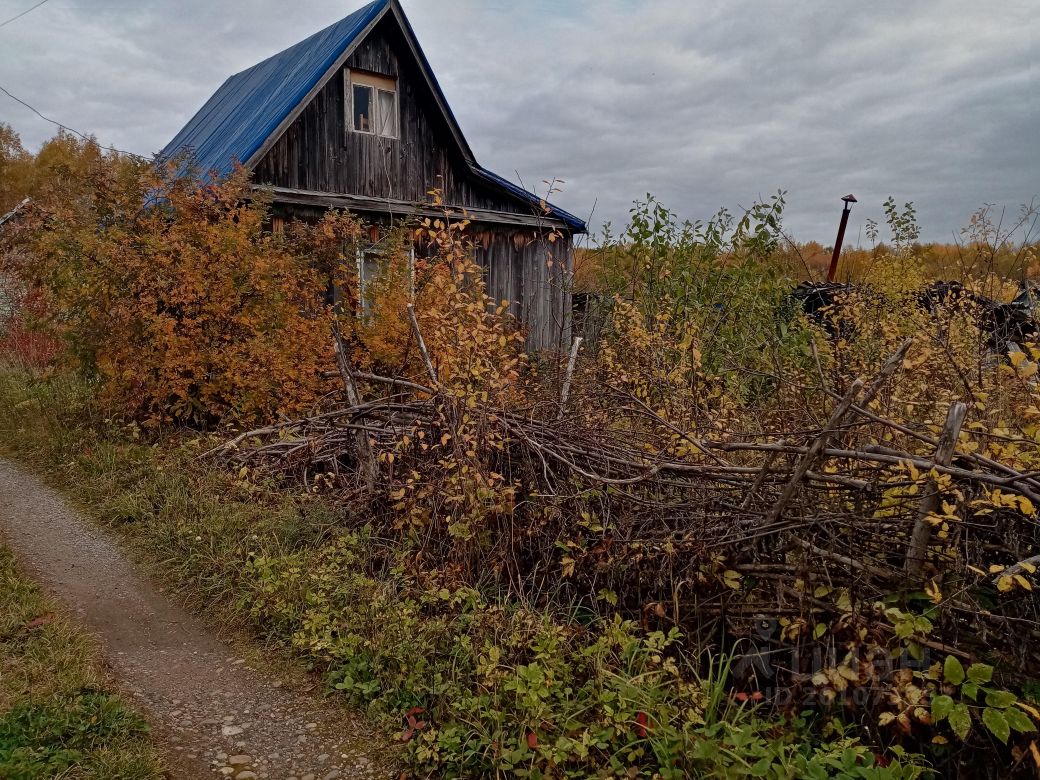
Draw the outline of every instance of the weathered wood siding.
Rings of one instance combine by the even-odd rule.
[[[254,169],[254,179],[259,183],[310,191],[351,194],[416,202],[428,202],[431,189],[440,189],[447,204],[528,214],[537,213],[532,205],[496,191],[472,177],[421,74],[410,56],[397,56],[406,44],[398,28],[388,20],[381,23],[349,58],[344,68],[332,77]],[[398,80],[399,138],[391,139],[353,131],[348,125],[345,70],[356,68]]]
[[[532,230],[501,227],[482,229],[477,225],[471,236],[476,241],[476,260],[484,270],[488,295],[497,303],[509,301],[511,314],[519,319],[526,331],[528,350],[565,350],[569,347],[571,328],[571,295],[572,249],[570,236],[550,243],[543,234]]]
[[[474,258],[483,270],[487,293],[496,305],[508,300],[510,314],[518,319],[525,330],[527,347],[530,351],[553,350],[564,351],[569,348],[572,330],[572,296],[573,246],[571,237],[567,234],[553,242],[548,241],[545,232],[526,227],[473,224],[467,234],[474,245]],[[319,220],[325,211],[316,207],[276,205],[276,213],[287,219]],[[430,256],[431,247],[416,247],[417,256]],[[373,224],[387,224],[388,220],[366,215]]]

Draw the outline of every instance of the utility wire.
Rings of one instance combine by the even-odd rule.
[[[46,116],[30,104],[14,95],[0,84],[0,91],[12,99],[30,110],[43,120],[55,125],[61,129],[77,136],[84,140],[88,140],[96,142],[96,140],[81,132],[64,124]],[[101,149],[132,157],[140,160],[147,161],[150,159],[142,155],[99,144]]]
[[[0,23],[0,27],[3,27],[13,22],[46,3],[49,0],[39,0],[41,1],[22,12]]]

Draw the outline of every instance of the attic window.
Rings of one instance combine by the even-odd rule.
[[[371,134],[387,138],[398,138],[398,113],[397,84],[395,79],[384,76],[356,71],[349,71],[347,75],[348,95],[348,104],[350,108],[350,126],[354,132]]]

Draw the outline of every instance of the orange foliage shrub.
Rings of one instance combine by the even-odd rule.
[[[515,392],[526,355],[523,350],[524,336],[506,312],[509,303],[494,301],[487,295],[482,268],[473,260],[472,246],[466,235],[467,221],[452,222],[447,219],[426,219],[416,229],[388,238],[387,261],[380,274],[370,285],[371,315],[355,324],[359,345],[358,362],[375,366],[392,374],[399,369],[421,378],[426,375],[408,318],[407,305],[412,304],[441,388],[460,398],[477,391],[484,403],[492,396]],[[429,250],[429,257],[410,260],[404,246],[412,241]],[[344,276],[350,285],[350,272]]]
[[[43,292],[56,332],[64,336],[81,364],[105,377],[107,391],[124,402],[132,413],[153,423],[172,421],[206,425],[220,420],[265,418],[277,413],[298,413],[311,406],[326,388],[320,372],[330,364],[330,312],[324,300],[329,269],[335,267],[347,244],[360,237],[360,224],[349,216],[331,213],[316,225],[294,224],[286,235],[273,235],[265,230],[269,208],[250,191],[242,172],[219,184],[204,184],[194,178],[106,159],[87,171],[87,198],[72,196],[82,190],[82,180],[69,176],[65,196],[59,189],[19,224],[17,232],[28,252],[8,253],[8,270]]]

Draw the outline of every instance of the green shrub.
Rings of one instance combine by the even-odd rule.
[[[106,691],[95,647],[84,635],[69,627],[37,589],[17,572],[10,552],[0,546],[0,776],[6,780],[48,780],[52,778],[92,778],[96,780],[151,780],[162,775],[156,749],[147,741],[148,725],[116,696]]]
[[[679,652],[680,631],[647,633],[619,616],[584,629],[523,608],[488,602],[471,588],[440,588],[410,579],[402,566],[379,580],[365,573],[374,558],[373,541],[363,533],[342,536],[321,548],[277,556],[256,554],[246,564],[241,605],[259,624],[273,626],[327,674],[329,686],[387,719],[402,722],[402,735],[417,766],[439,777],[491,776],[501,772],[520,777],[778,777],[917,777],[924,771],[911,760],[881,768],[870,750],[835,723],[826,723],[827,738],[812,737],[814,723],[808,719],[781,720],[735,701],[724,685],[728,669],[716,664],[704,675]]]

